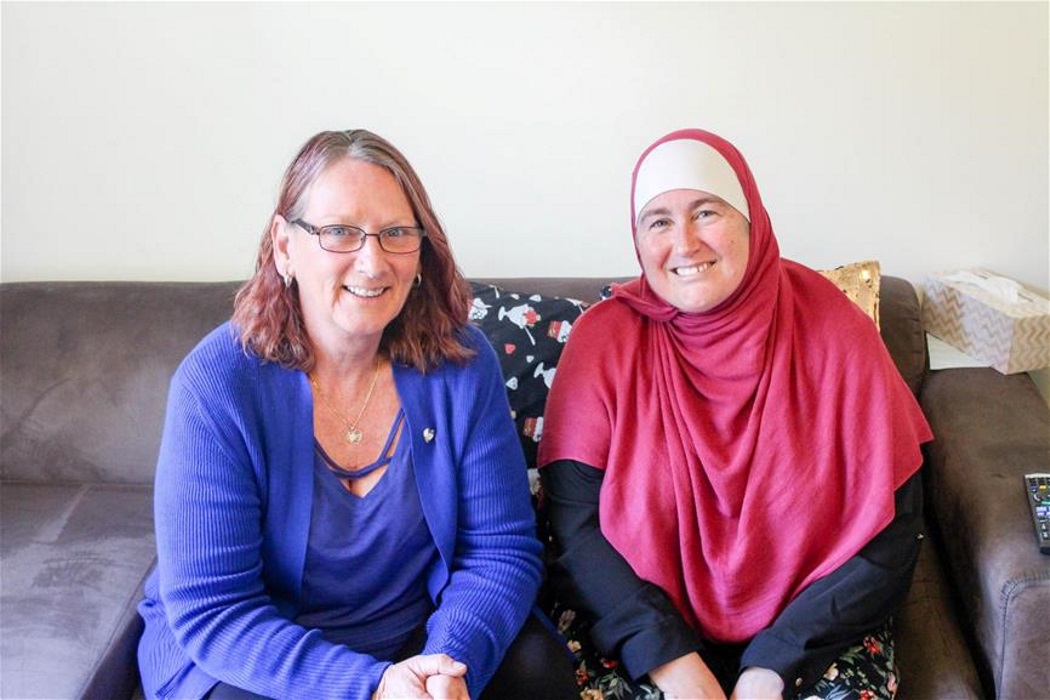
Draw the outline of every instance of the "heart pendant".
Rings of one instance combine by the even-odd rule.
[[[346,435],[346,439],[349,443],[354,444],[360,444],[363,439],[363,435],[362,431],[356,428],[348,428]]]

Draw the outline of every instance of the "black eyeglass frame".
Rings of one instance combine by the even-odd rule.
[[[357,252],[363,248],[368,237],[376,237],[380,248],[387,253],[397,255],[405,255],[417,252],[422,248],[423,242],[427,235],[426,231],[423,227],[407,226],[399,226],[389,227],[376,233],[369,233],[360,227],[349,225],[333,225],[317,227],[310,224],[301,219],[296,219],[290,223],[301,228],[309,234],[317,237],[319,245],[323,250],[337,254]],[[360,232],[359,243],[357,247],[345,250],[333,250],[324,246],[324,236],[320,235],[328,228],[336,228],[349,229]],[[409,251],[396,251],[388,250],[384,245],[383,234],[391,230],[412,231],[419,233],[418,241],[419,246]]]

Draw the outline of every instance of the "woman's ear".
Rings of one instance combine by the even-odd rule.
[[[270,229],[271,240],[274,252],[273,258],[277,273],[283,277],[290,272],[291,263],[289,250],[290,232],[290,225],[280,214],[275,214],[272,219]]]

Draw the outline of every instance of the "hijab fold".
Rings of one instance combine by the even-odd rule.
[[[642,578],[662,587],[688,622],[710,640],[744,642],[769,625],[800,591],[859,552],[894,517],[894,491],[921,466],[920,444],[932,438],[927,422],[889,355],[873,322],[820,274],[783,258],[747,163],[732,145],[708,131],[686,130],[667,135],[642,154],[634,177],[652,149],[676,139],[697,140],[715,148],[737,174],[750,214],[750,256],[742,282],[724,302],[704,313],[684,313],[657,296],[643,276],[615,289],[612,299],[595,305],[581,317],[571,335],[548,400],[539,465],[570,458],[605,470],[599,506],[602,533]]]

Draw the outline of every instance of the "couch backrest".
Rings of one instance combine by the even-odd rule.
[[[549,297],[571,298],[590,304],[600,300],[603,289],[611,284],[625,282],[634,278],[628,277],[506,277],[502,278],[472,278],[473,282],[495,285],[507,290],[527,294],[537,294]]]
[[[0,477],[5,480],[152,483],[170,377],[183,357],[210,330],[229,317],[238,282],[197,283],[129,282],[35,282],[0,284]],[[918,299],[911,285],[903,279],[883,276],[881,303],[882,336],[907,383],[917,393],[927,365]],[[474,279],[528,295],[569,297],[590,303],[598,300],[602,287],[625,278],[571,278],[537,277]]]
[[[152,483],[169,381],[179,362],[208,331],[230,316],[236,283],[71,282],[36,282],[0,284],[0,477],[7,480]]]
[[[880,325],[882,338],[909,388],[917,397],[929,367],[925,334],[922,323],[921,307],[915,290],[911,283],[901,278],[884,275],[881,279],[880,308]]]

